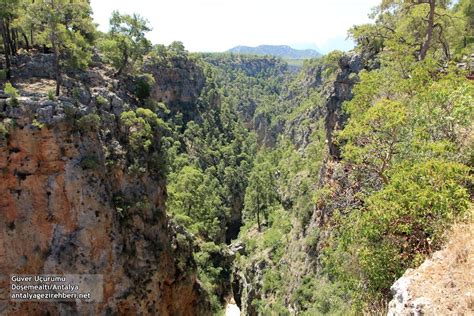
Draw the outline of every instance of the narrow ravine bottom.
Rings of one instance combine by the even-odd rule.
[[[227,316],[240,316],[240,309],[233,298],[226,304],[225,315]]]

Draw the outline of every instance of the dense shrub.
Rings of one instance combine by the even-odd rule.
[[[95,155],[88,155],[84,157],[83,158],[80,163],[81,167],[86,170],[96,170],[99,168],[100,164],[99,158]]]
[[[149,97],[151,92],[151,89],[155,81],[154,77],[150,74],[145,74],[137,78],[135,85],[135,95],[139,100],[143,101]]]
[[[17,89],[13,87],[13,85],[9,82],[8,82],[5,84],[4,91],[8,96],[10,96],[9,104],[12,106],[18,106],[19,103],[18,98],[19,95]]]
[[[96,98],[96,102],[98,106],[103,106],[108,104],[109,102],[106,98],[101,95],[98,95]]]
[[[76,123],[80,131],[84,133],[90,132],[94,132],[98,130],[100,125],[101,120],[99,115],[95,114],[87,114],[78,119]]]
[[[148,151],[152,145],[155,139],[158,140],[158,135],[163,135],[168,129],[167,124],[153,112],[151,110],[143,108],[139,108],[134,111],[127,111],[122,113],[120,118],[127,131],[129,142],[133,150],[137,152],[141,150]]]

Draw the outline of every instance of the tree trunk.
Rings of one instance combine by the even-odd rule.
[[[257,210],[257,218],[258,230],[260,233],[261,229],[260,216],[260,212],[261,211]]]
[[[59,61],[59,53],[58,51],[56,39],[54,39],[52,43],[54,55],[54,63],[56,82],[56,96],[59,96],[60,94],[61,79],[61,75]]]
[[[119,69],[115,75],[116,76],[120,76],[122,73],[128,62],[128,52],[125,48],[124,55],[124,56],[122,64]]]
[[[16,43],[15,45],[17,49],[20,49],[21,47],[20,38],[19,34],[18,29],[16,29],[14,30],[15,38],[15,43]]]
[[[257,195],[257,219],[258,229],[259,233],[261,231],[260,214],[260,200],[258,194]]]
[[[30,31],[30,42],[32,47],[34,47],[34,43],[33,30],[33,26],[31,26]]]
[[[15,29],[11,29],[11,33],[12,41],[13,50],[15,53],[15,55],[18,50],[18,45],[19,47],[18,42],[17,33]]]
[[[16,50],[13,44],[12,40],[11,33],[9,25],[9,21],[8,20],[3,22],[5,22],[6,37],[7,36],[10,53],[12,56],[16,55]]]
[[[11,68],[10,55],[8,41],[6,34],[6,31],[4,21],[3,19],[0,19],[0,30],[2,37],[4,45],[4,50],[6,65],[6,78],[9,79],[11,78]]]
[[[448,42],[444,36],[444,31],[441,25],[438,25],[440,29],[439,41],[441,42],[443,50],[445,56],[447,61],[451,60],[451,55]]]
[[[34,35],[33,35],[34,33],[33,28],[34,30],[34,25],[33,22],[30,26],[30,43],[32,48],[34,48]],[[31,3],[31,4],[35,4],[35,0],[32,0]]]
[[[26,49],[29,50],[30,50],[30,46],[29,43],[28,38],[24,32],[21,32],[22,35],[25,41]]]
[[[436,3],[434,2],[437,0],[429,0],[429,5],[430,7],[428,19],[428,24],[425,43],[424,42],[420,52],[420,60],[424,60],[430,47],[432,39],[434,26],[434,20]]]
[[[60,88],[62,83],[59,59],[59,53],[57,29],[57,25],[55,20],[51,17],[49,23],[50,27],[50,38],[52,46],[54,59],[54,66],[56,81],[56,96],[59,97],[60,93]],[[55,12],[56,8],[54,0],[50,0],[51,2],[50,3],[52,11]]]
[[[7,26],[7,22],[5,19],[1,19],[2,27],[2,35],[4,39],[4,44],[6,55],[7,53],[10,57],[11,56],[13,52],[12,53],[11,43],[9,35],[9,31]]]

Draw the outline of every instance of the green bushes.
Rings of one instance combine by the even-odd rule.
[[[270,269],[265,272],[263,279],[263,291],[266,293],[274,293],[281,289],[283,286],[283,282],[282,277],[279,271],[274,269]]]
[[[137,78],[135,85],[135,95],[140,101],[144,101],[146,99],[150,96],[151,90],[152,87],[155,82],[153,75],[149,74],[145,74]]]
[[[35,118],[32,122],[32,125],[39,129],[42,129],[45,125],[46,124],[42,123],[36,119]]]
[[[347,126],[338,136],[341,144],[345,165],[353,168],[352,174],[359,179],[361,206],[351,210],[342,210],[348,216],[336,215],[332,218],[333,228],[322,259],[326,271],[330,277],[342,282],[352,296],[352,305],[359,313],[369,308],[378,310],[390,296],[389,286],[408,268],[413,268],[421,264],[426,257],[442,245],[444,233],[455,220],[462,220],[467,213],[471,203],[469,189],[472,185],[472,179],[469,174],[469,148],[466,135],[472,131],[472,102],[474,95],[474,85],[453,68],[434,76],[432,72],[435,67],[432,60],[409,64],[410,76],[403,76],[397,67],[387,66],[375,71],[361,74],[361,81],[354,90],[356,96],[344,105],[350,116]]]
[[[313,228],[312,230],[307,233],[306,242],[305,240],[307,248],[312,248],[317,246],[318,243],[320,238],[320,230],[317,228]]]
[[[75,101],[79,101],[81,94],[81,89],[78,87],[74,87],[72,90],[72,97],[73,97]]]
[[[129,111],[121,113],[121,120],[123,124],[127,127],[129,136],[129,141],[131,146],[133,150],[137,151],[141,149],[147,151],[152,144],[154,134],[153,133],[152,126],[150,121],[154,119],[154,113],[148,110],[149,112],[145,111],[141,111],[141,115],[134,111]]]
[[[93,131],[97,131],[99,128],[101,120],[99,115],[95,114],[88,114],[84,116],[77,120],[77,125],[80,130],[85,133]]]
[[[141,150],[148,151],[152,145],[156,136],[161,133],[161,135],[170,130],[166,123],[153,112],[151,110],[143,108],[139,108],[134,111],[127,111],[122,113],[120,117],[122,122],[127,130],[129,142],[133,150],[137,152]]]
[[[48,90],[47,94],[48,98],[48,100],[52,101],[56,101],[56,97],[55,92],[54,90]]]
[[[3,138],[7,136],[8,135],[8,131],[4,123],[2,121],[0,124],[0,136]]]
[[[168,203],[169,209],[172,214],[176,216],[176,221],[186,227],[193,233],[207,240],[211,240],[216,241],[221,225],[219,217],[225,216],[228,211],[223,205],[217,194],[209,195],[209,192],[219,192],[217,181],[200,170],[192,166],[186,166],[176,174],[169,175],[171,180],[168,189],[169,198]]]
[[[387,186],[367,198],[365,207],[359,210],[355,210],[347,217],[336,217],[335,221],[341,225],[331,233],[336,237],[331,240],[322,259],[325,264],[326,270],[332,278],[343,281],[347,289],[348,293],[352,293],[353,307],[363,309],[369,302],[382,301],[388,297],[390,287],[396,279],[400,277],[406,269],[418,266],[429,254],[438,249],[443,243],[444,234],[454,221],[469,215],[470,200],[468,190],[470,183],[469,168],[458,163],[434,159],[398,168]],[[362,293],[359,288],[365,289]]]
[[[78,110],[77,109],[73,104],[69,103],[65,103],[64,105],[63,103],[63,110],[67,120],[70,122],[74,123],[75,122],[75,118]]]
[[[80,165],[81,167],[86,170],[98,170],[100,163],[99,158],[95,155],[87,155],[81,160]]]
[[[8,81],[5,85],[4,90],[5,93],[10,96],[10,100],[9,102],[10,106],[18,106],[19,103],[18,98],[19,95],[17,89],[13,87],[11,83],[9,82]]]
[[[400,152],[400,144],[403,140],[403,132],[407,119],[407,111],[402,103],[389,100],[381,100],[364,112],[361,117],[353,121],[340,133],[340,137],[348,142],[344,147],[344,157],[373,173],[383,181],[386,185],[388,182],[386,172],[390,167],[395,154]]]
[[[327,79],[333,78],[336,72],[339,68],[339,61],[343,55],[343,52],[339,51],[336,50],[331,52],[322,58],[324,58],[324,67],[323,76]]]
[[[14,122],[12,119],[6,118],[7,119],[3,119],[0,123],[0,139],[5,140],[6,140],[8,136],[10,131],[13,127],[14,126]]]
[[[374,293],[387,291],[395,279],[408,268],[416,266],[421,263],[428,254],[441,246],[443,234],[454,220],[465,214],[469,206],[469,195],[467,188],[469,181],[469,169],[461,164],[437,160],[424,161],[411,166],[402,168],[394,174],[391,183],[383,189],[370,197],[367,202],[367,208],[360,216],[356,223],[354,240],[358,240],[359,262],[362,270],[367,277],[368,289]]]
[[[204,288],[206,289],[210,296],[211,307],[214,314],[218,314],[222,307],[219,297],[216,295],[219,285],[224,282],[222,274],[223,270],[222,267],[218,266],[212,259],[213,256],[223,256],[221,247],[212,242],[204,242],[200,244],[200,250],[194,253],[194,258],[198,266],[198,276]]]
[[[343,288],[336,282],[327,280],[323,277],[312,274],[304,276],[300,285],[293,294],[291,298],[291,301],[298,310],[301,311],[301,315],[351,315],[351,310],[349,297]]]
[[[104,97],[102,95],[98,95],[96,98],[96,104],[99,106],[103,106],[108,104],[108,100]]]

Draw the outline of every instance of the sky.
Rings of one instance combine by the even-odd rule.
[[[274,45],[288,45],[298,49],[315,48],[324,53],[334,49],[350,50],[354,44],[346,40],[347,30],[354,25],[370,22],[368,15],[373,7],[379,4],[381,0],[91,0],[95,22],[99,24],[99,30],[108,31],[108,21],[113,10],[117,10],[122,13],[137,13],[146,18],[153,29],[147,36],[154,44],[169,44],[174,41],[182,41],[188,51],[195,52],[222,52],[239,45],[256,46],[263,44]]]

